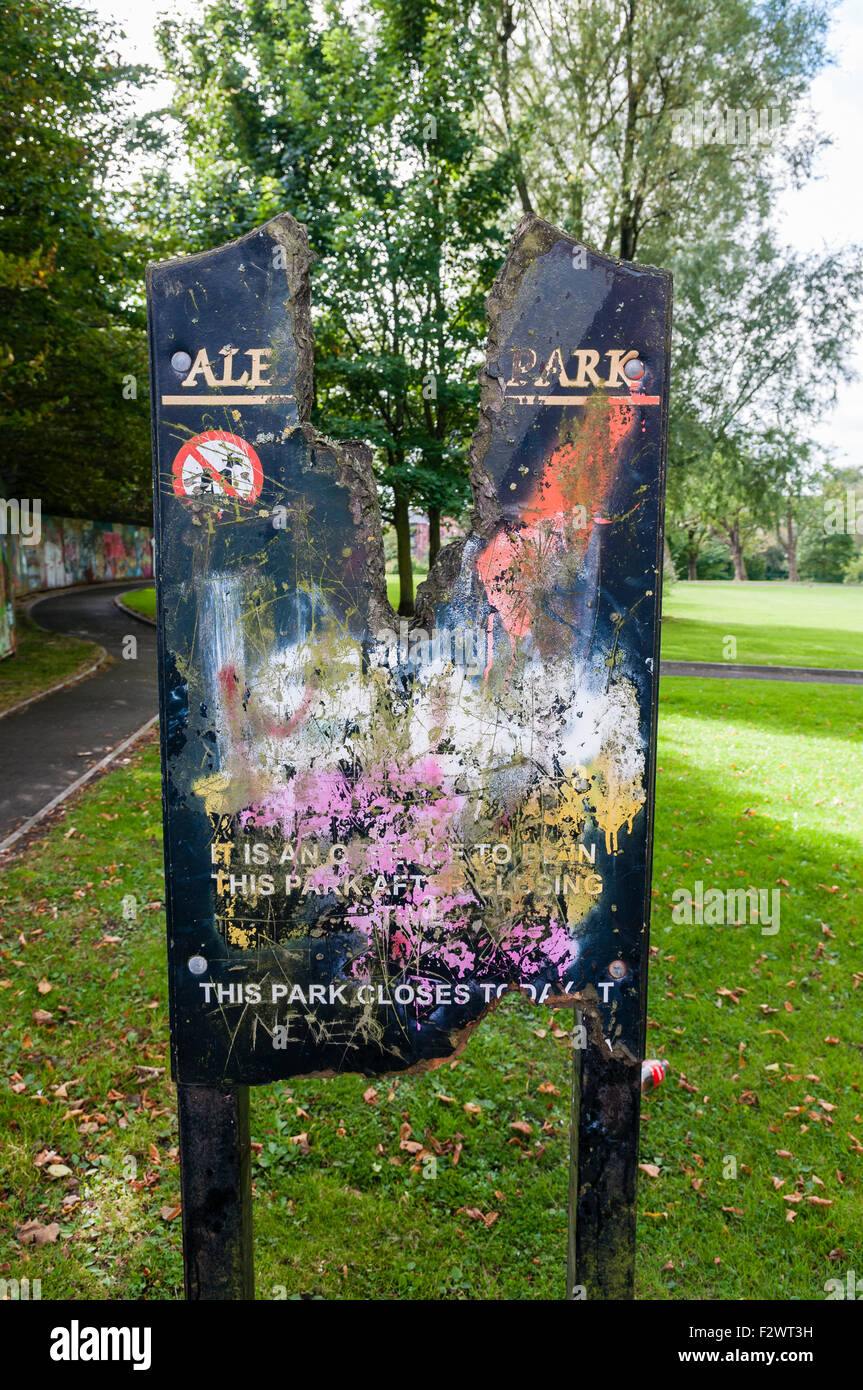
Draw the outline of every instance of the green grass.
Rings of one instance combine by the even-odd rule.
[[[15,655],[0,661],[0,711],[9,709],[25,700],[39,694],[87,669],[99,659],[100,647],[82,639],[45,632],[20,610],[16,615],[18,643]]]
[[[728,581],[676,582],[666,594],[663,606],[661,657],[666,660],[682,660],[858,669],[863,668],[863,590],[848,585],[793,585],[771,582],[735,584]]]
[[[713,681],[662,681],[648,1050],[670,1060],[670,1079],[645,1104],[641,1156],[660,1176],[641,1176],[637,1274],[641,1298],[821,1298],[824,1282],[852,1265],[863,1218],[860,1070],[859,943],[861,700],[855,688]],[[40,842],[5,870],[0,899],[3,1008],[0,1119],[6,1138],[0,1165],[0,1263],[4,1277],[41,1277],[43,1298],[176,1298],[182,1288],[174,1100],[166,1068],[167,1023],[158,758],[154,746],[92,788]],[[529,1299],[564,1296],[570,1017],[511,998],[477,1032],[460,1061],[427,1075],[377,1080],[374,1102],[363,1101],[367,1078],[307,1079],[252,1091],[257,1297]],[[682,926],[671,921],[671,893],[700,879],[707,885],[781,888],[780,933],[763,936],[757,926]],[[32,1219],[61,1225],[58,1242],[22,1251],[13,1237],[17,1224]],[[437,1175],[427,1179],[400,1143],[404,1125],[437,1156]],[[136,920],[122,918],[123,895],[136,898]],[[515,1120],[531,1124],[526,1139],[509,1128]],[[51,1178],[51,1162],[71,1171]],[[53,1018],[36,1024],[39,1007]]]
[[[123,593],[120,597],[123,604],[139,613],[153,620],[156,618],[156,597],[155,588],[143,588]]]

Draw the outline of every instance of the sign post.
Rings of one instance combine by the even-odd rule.
[[[179,1085],[188,1297],[251,1297],[247,1086],[309,1073],[424,1071],[453,1056],[508,989],[574,1010],[574,1088],[569,1297],[632,1298],[638,1125],[645,1023],[671,277],[597,255],[534,216],[523,218],[488,303],[490,338],[470,467],[475,505],[468,536],[444,548],[419,592],[414,622],[400,620],[387,601],[381,521],[369,449],[329,440],[309,424],[313,360],[305,231],[286,213],[234,243],[202,255],[150,267],[148,278],[154,430],[161,722],[173,1073]]]

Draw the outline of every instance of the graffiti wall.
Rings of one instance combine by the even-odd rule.
[[[0,660],[14,653],[16,644],[15,635],[14,610],[12,596],[11,574],[5,544],[0,539]]]
[[[25,544],[19,536],[9,536],[12,593],[17,594],[103,580],[153,577],[152,529],[128,524],[95,522],[84,519],[56,518],[42,516],[40,542],[35,545]]]

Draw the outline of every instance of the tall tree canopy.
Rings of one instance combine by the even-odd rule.
[[[122,85],[139,75],[110,55],[115,35],[91,13],[61,0],[22,0],[3,11],[0,58],[0,436],[3,440],[2,484],[7,494],[40,498],[46,511],[121,520],[151,520],[146,353],[141,307],[129,302],[128,283],[141,274],[141,260],[112,210],[114,203],[104,178],[125,138]]]
[[[511,155],[485,151],[474,113],[491,77],[474,8],[406,0],[375,0],[361,13],[337,0],[314,6],[302,0],[277,5],[256,0],[217,0],[189,22],[165,24],[161,44],[177,90],[175,111],[185,133],[192,162],[190,186],[175,204],[191,207],[187,234],[194,245],[226,239],[286,207],[307,224],[317,257],[313,288],[317,349],[314,417],[334,436],[361,436],[373,444],[398,543],[402,611],[413,608],[409,507],[419,504],[430,517],[434,551],[442,512],[461,508],[467,499],[467,445],[476,420],[476,370],[485,334],[484,296],[504,251],[502,224],[512,196]]]

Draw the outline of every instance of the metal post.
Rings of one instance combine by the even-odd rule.
[[[637,1059],[610,1054],[598,1012],[587,1008],[576,1012],[573,1055],[568,1233],[567,1299],[633,1300],[636,1218],[636,1186],[641,1088],[641,1067]],[[576,1045],[586,1037],[586,1047]]]
[[[191,1301],[253,1300],[254,1296],[249,1109],[249,1087],[178,1084],[178,1103],[185,1283],[185,1297]]]

